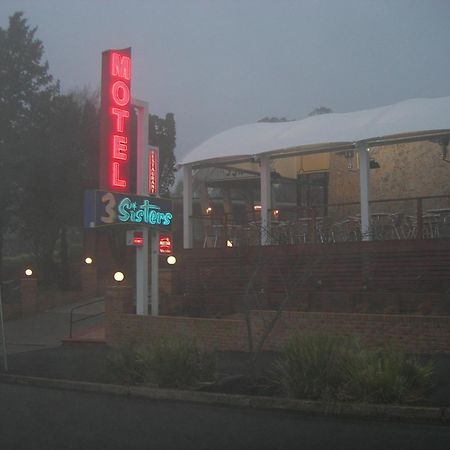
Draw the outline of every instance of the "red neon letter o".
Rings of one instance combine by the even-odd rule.
[[[113,84],[112,89],[112,97],[115,103],[120,106],[125,106],[129,103],[130,99],[130,92],[128,87],[127,84],[122,81],[117,81]]]

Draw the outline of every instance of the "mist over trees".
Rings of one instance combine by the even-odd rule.
[[[2,269],[4,239],[8,230],[21,237],[29,244],[38,268],[40,282],[47,284],[57,283],[62,288],[70,288],[69,249],[68,228],[73,227],[81,228],[83,216],[83,190],[98,187],[99,112],[97,95],[85,90],[62,94],[58,83],[50,73],[48,63],[44,59],[44,45],[36,36],[37,29],[30,26],[22,13],[18,12],[9,17],[9,27],[0,31],[0,284],[3,280]],[[173,114],[167,114],[164,120],[156,116],[149,116],[149,143],[160,147],[160,169],[161,193],[167,193],[174,179],[175,120]]]

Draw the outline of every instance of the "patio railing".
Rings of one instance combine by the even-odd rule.
[[[217,214],[213,211],[207,215],[192,217],[196,247],[214,247],[260,245],[261,236],[264,232],[272,245],[292,245],[314,243],[330,243],[356,241],[362,240],[359,210],[359,202],[348,202],[304,207],[280,206],[272,210],[270,227],[262,228],[260,218],[260,211],[254,210],[245,217],[228,214]],[[371,223],[368,239],[373,240],[425,239],[450,238],[450,195],[439,195],[408,198],[396,198],[370,201]]]

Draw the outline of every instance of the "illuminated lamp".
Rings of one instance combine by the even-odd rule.
[[[25,271],[25,275],[28,277],[32,276],[33,272],[32,269],[28,268]]]
[[[143,233],[138,231],[134,231],[136,232],[133,232],[133,245],[135,246],[142,247],[144,244],[144,240]]]
[[[119,271],[117,272],[115,272],[114,276],[114,280],[118,282],[122,282],[125,278],[125,277],[124,273],[123,273]]]
[[[127,230],[126,235],[126,242],[127,246],[143,247],[144,243],[144,238],[143,233],[142,231],[132,230]]]
[[[173,265],[176,264],[177,260],[175,256],[172,255],[167,258],[167,262],[169,265]]]
[[[206,214],[209,215],[212,213],[212,207],[207,207],[206,210]]]
[[[261,205],[254,205],[254,210],[257,211],[261,211],[261,207],[262,209]]]
[[[233,242],[231,240],[227,240],[227,244],[226,242],[227,247],[233,247]]]
[[[89,265],[93,263],[93,259],[91,257],[87,257],[85,258],[85,262],[88,266]]]

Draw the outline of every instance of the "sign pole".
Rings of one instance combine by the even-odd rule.
[[[159,253],[159,229],[152,229],[151,232],[151,316],[158,316],[159,314]]]
[[[147,148],[148,132],[148,116],[149,110],[148,103],[137,99],[132,99],[132,105],[137,109],[137,156],[136,160],[137,166],[137,195],[148,195],[148,152]],[[136,250],[136,314],[141,315],[148,315],[148,239],[149,239],[147,226],[138,228],[142,233],[144,241],[144,245]]]
[[[2,287],[0,282],[0,323],[2,330],[2,339],[3,351],[4,369],[6,373],[8,370],[7,352],[6,341],[4,325],[3,311],[2,294]]]

